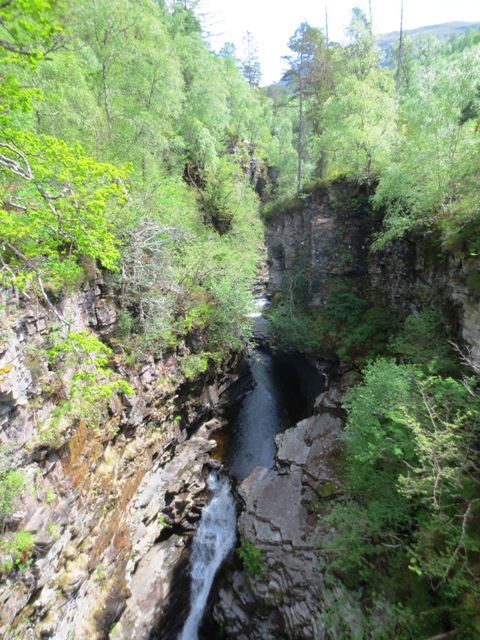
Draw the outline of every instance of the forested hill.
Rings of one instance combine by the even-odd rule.
[[[425,37],[432,36],[440,40],[461,38],[466,32],[470,30],[474,31],[480,29],[480,22],[449,22],[436,25],[430,25],[418,28],[404,30],[403,34],[409,38],[415,39],[420,36]],[[399,39],[400,31],[396,31],[377,36],[377,41],[382,50],[385,51],[385,56],[387,60],[390,56]]]

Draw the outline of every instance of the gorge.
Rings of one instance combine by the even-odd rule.
[[[175,638],[188,609],[189,567],[187,539],[216,503],[207,486],[209,470],[223,466],[238,483],[240,560],[232,557],[235,534],[232,529],[224,553],[231,557],[216,584],[217,593],[206,623],[220,638],[342,638],[363,626],[357,592],[321,570],[321,538],[330,534],[317,517],[345,494],[342,395],[361,379],[357,369],[328,352],[308,361],[295,354],[283,354],[272,337],[273,356],[261,351],[251,356],[254,386],[243,362],[232,363],[228,373],[178,387],[175,361],[146,359],[135,384],[135,395],[122,398],[123,406],[110,404],[106,432],[91,431],[80,423],[72,437],[62,434],[55,454],[49,442],[32,440],[33,426],[22,397],[31,384],[30,371],[24,363],[26,342],[34,337],[39,345],[47,334],[45,317],[30,313],[19,317],[15,341],[8,342],[8,358],[16,363],[3,377],[4,403],[16,412],[16,442],[30,440],[27,462],[37,493],[28,497],[22,515],[26,530],[37,531],[34,566],[21,574],[21,583],[7,583],[2,592],[2,611],[12,616],[12,632],[4,626],[5,637],[20,632],[25,638],[34,636],[67,638],[73,627],[77,637],[146,638]],[[289,279],[300,249],[311,248],[303,263],[312,278],[308,285],[320,306],[333,279],[371,291],[375,299],[389,300],[399,314],[423,307],[425,290],[448,311],[454,331],[469,345],[472,363],[476,366],[480,332],[479,310],[457,263],[438,262],[419,245],[402,241],[383,257],[364,251],[369,241],[355,218],[332,207],[332,197],[323,189],[308,196],[303,210],[288,212],[269,222],[267,235],[270,260],[270,293],[274,298]],[[108,332],[115,315],[101,282],[68,300],[78,330],[88,325],[99,333]],[[347,247],[358,260],[343,267],[339,257]],[[186,430],[176,416],[180,409],[194,427]],[[231,518],[232,501],[220,509],[221,518]],[[195,604],[191,611],[199,625],[203,604]],[[154,431],[145,428],[145,420],[164,426]],[[261,325],[259,339],[265,347],[265,327]],[[332,187],[343,192],[354,187],[342,184]],[[217,442],[222,453],[222,461],[213,453]],[[55,407],[39,406],[43,414]],[[227,491],[224,479],[218,490]]]
[[[401,38],[384,60],[366,15],[356,7],[344,43],[331,42],[325,32],[302,22],[289,41],[288,71],[278,85],[262,88],[253,43],[247,61],[229,45],[217,54],[209,49],[195,0],[6,0],[0,7],[0,636],[8,640],[375,640],[476,640],[480,635],[480,219],[478,182],[480,162],[480,31],[472,29],[443,40]]]

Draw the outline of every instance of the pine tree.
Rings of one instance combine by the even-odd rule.
[[[258,47],[255,39],[251,32],[247,31],[242,42],[244,56],[240,62],[240,70],[251,86],[258,87],[261,79],[261,70],[258,52]]]

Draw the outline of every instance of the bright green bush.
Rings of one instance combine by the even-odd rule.
[[[14,533],[8,534],[1,539],[0,548],[0,573],[8,572],[15,568],[21,571],[30,566],[34,545],[34,540],[31,532],[22,531]]]
[[[25,480],[23,475],[20,471],[10,470],[5,470],[0,475],[0,529],[13,513],[18,499],[25,486]]]
[[[364,382],[348,392],[344,401],[349,408],[345,436],[347,452],[347,489],[350,499],[335,505],[326,519],[326,527],[336,532],[321,543],[331,568],[340,571],[350,587],[367,580],[369,588],[386,594],[392,602],[400,602],[425,618],[418,637],[430,637],[433,629],[442,629],[442,621],[431,613],[438,607],[454,611],[463,605],[465,595],[480,598],[480,540],[476,525],[480,512],[475,446],[480,426],[479,397],[455,379],[423,374],[418,368],[398,364],[392,360],[379,359],[364,369]],[[465,607],[462,621],[456,620],[467,636],[471,616]],[[402,587],[402,580],[407,580],[408,588]]]
[[[261,551],[257,548],[247,539],[242,537],[240,540],[240,545],[237,549],[237,554],[241,560],[245,571],[252,577],[256,579],[260,579],[264,572],[264,567],[261,560]]]

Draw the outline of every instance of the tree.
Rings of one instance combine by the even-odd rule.
[[[80,146],[70,147],[58,139],[13,130],[8,131],[8,141],[0,143],[0,190],[2,205],[0,209],[0,223],[2,227],[1,283],[24,288],[30,281],[37,282],[44,294],[43,280],[47,279],[49,288],[56,291],[66,283],[72,285],[77,281],[82,271],[78,263],[80,255],[96,259],[106,268],[115,269],[119,258],[118,243],[114,234],[112,222],[115,203],[125,199],[124,173],[111,165],[99,163],[85,155]]]
[[[240,62],[240,70],[251,86],[258,87],[261,79],[261,71],[260,62],[258,54],[258,47],[254,37],[251,32],[247,31],[242,41],[243,49],[243,57]]]
[[[470,103],[474,104],[479,75],[476,63],[479,48],[475,46],[460,52],[445,56],[440,49],[432,52],[429,42],[428,49],[423,48],[417,60],[409,92],[401,101],[400,116],[404,124],[392,161],[385,168],[375,195],[375,204],[388,208],[384,232],[381,237],[381,243],[401,235],[409,228],[420,224],[439,227],[446,242],[456,243],[466,241],[470,251],[477,251],[479,244],[475,226],[478,214],[478,158],[480,149],[474,121],[462,121],[462,108]]]
[[[424,375],[414,366],[397,365],[393,360],[379,359],[364,369],[364,382],[346,394],[349,412],[345,435],[348,457],[347,468],[350,500],[335,506],[328,522],[338,529],[326,546],[336,566],[348,571],[360,581],[368,580],[370,587],[388,593],[393,602],[399,602],[398,584],[392,578],[408,568],[416,577],[415,595],[411,594],[407,606],[419,607],[416,601],[421,588],[426,595],[436,593],[435,604],[446,612],[463,607],[463,614],[457,622],[468,627],[468,597],[464,599],[465,592],[477,598],[480,586],[476,555],[480,548],[475,524],[479,514],[477,454],[475,445],[479,426],[478,401],[472,380],[468,388],[451,378]],[[421,616],[430,622],[426,629],[429,638],[435,626],[433,611],[426,601]],[[416,637],[424,636],[417,631]]]
[[[349,26],[347,30],[347,34],[349,41],[346,51],[348,70],[360,80],[364,78],[378,65],[379,51],[378,47],[375,43],[370,24],[364,12],[357,7],[352,10],[352,18]]]
[[[95,92],[102,115],[101,127],[97,132],[97,148],[110,162],[127,156],[142,172],[144,180],[158,174],[158,169],[168,152],[168,137],[181,112],[183,97],[183,82],[177,56],[171,53],[171,42],[163,24],[161,8],[151,3],[144,3],[137,0],[87,0],[81,3],[75,3],[75,16],[81,24],[80,34],[86,46],[91,61],[95,61],[94,69],[87,73],[92,88]]]
[[[400,28],[399,40],[398,49],[397,66],[396,79],[396,90],[397,96],[400,92],[401,76],[401,68],[403,60],[403,41],[404,37],[403,30],[403,0],[401,0]]]
[[[5,122],[10,110],[19,109],[26,111],[31,107],[32,100],[37,93],[34,89],[22,85],[14,71],[25,68],[35,69],[39,61],[47,56],[59,46],[61,41],[59,35],[62,29],[59,23],[53,15],[54,0],[7,0],[0,5],[0,64],[2,71],[0,78],[0,122]]]
[[[329,159],[328,171],[351,176],[370,185],[377,179],[384,167],[388,164],[396,134],[395,127],[395,105],[393,81],[384,71],[374,70],[366,78],[358,78],[355,74],[347,76],[336,88],[335,94],[327,100],[322,112],[325,129],[319,140],[319,147]]]
[[[311,27],[304,21],[290,39],[288,45],[293,52],[292,56],[287,57],[290,67],[290,74],[296,79],[296,94],[298,97],[298,125],[297,148],[297,179],[296,188],[297,194],[300,192],[302,179],[302,161],[304,150],[304,132],[305,124],[304,103],[306,96],[306,78],[310,64],[314,58],[318,46],[323,37],[319,30]]]

